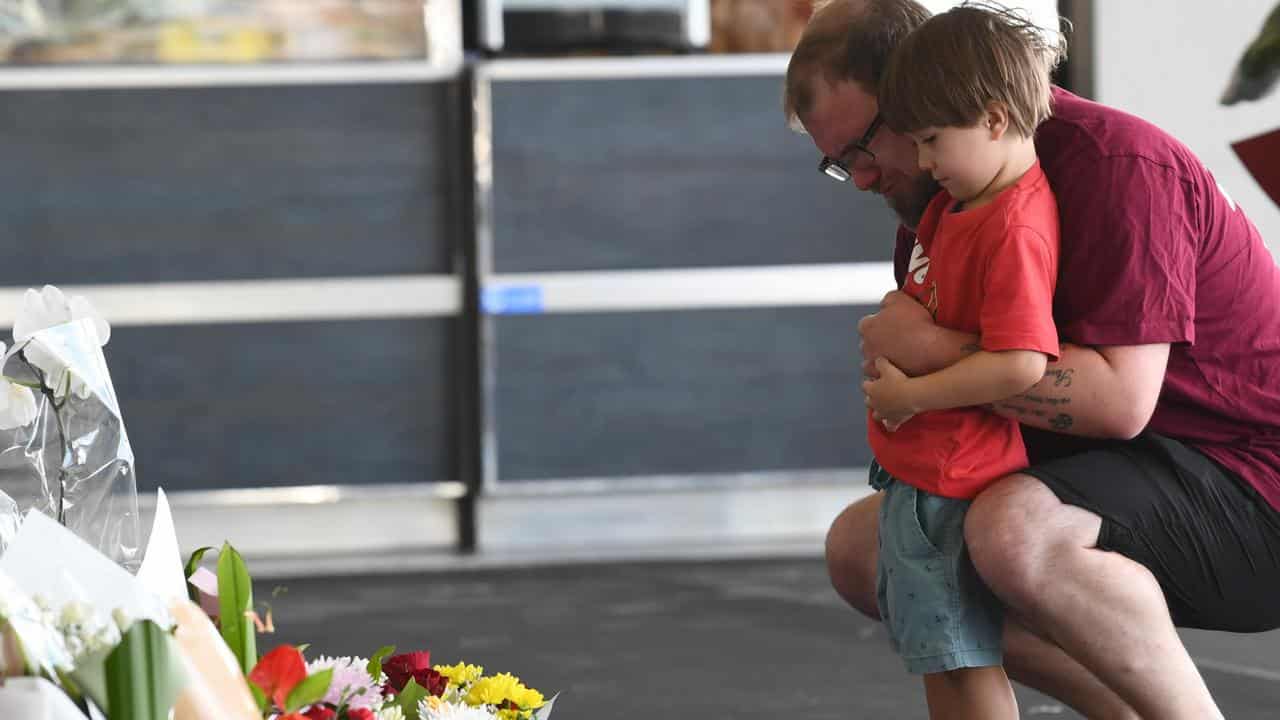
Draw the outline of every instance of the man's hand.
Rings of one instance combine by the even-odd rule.
[[[880,309],[877,313],[863,317],[858,324],[860,338],[860,350],[863,361],[863,375],[872,378],[880,377],[874,363],[881,357],[891,357],[899,367],[903,367],[912,375],[921,374],[935,368],[913,368],[914,353],[927,344],[926,335],[936,328],[928,310],[909,295],[901,291],[894,291],[887,294],[880,303]]]
[[[866,404],[872,411],[873,420],[880,422],[890,431],[895,431],[919,411],[911,394],[910,379],[887,359],[880,357],[875,360],[876,379],[863,380],[862,387],[866,396]]]

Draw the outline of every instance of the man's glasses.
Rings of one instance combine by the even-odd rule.
[[[843,158],[853,154],[854,158],[852,164],[854,168],[864,167],[875,160],[875,154],[869,149],[869,145],[883,122],[882,118],[878,112],[864,133],[851,147],[847,146],[839,157]],[[851,168],[841,159],[824,156],[819,164],[819,171],[838,182],[848,182],[851,177]]]

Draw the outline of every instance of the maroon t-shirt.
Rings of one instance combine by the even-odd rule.
[[[1253,224],[1191,151],[1164,131],[1141,119],[1055,88],[1053,114],[1037,131],[1036,143],[1040,161],[1058,200],[1061,222],[1060,275],[1054,299],[1054,318],[1063,342],[1095,346],[1171,343],[1165,382],[1148,428],[1193,446],[1252,484],[1271,505],[1280,510],[1280,271]],[[900,279],[911,250],[911,232],[899,230],[895,260]]]

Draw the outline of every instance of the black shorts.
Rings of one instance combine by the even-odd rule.
[[[1073,441],[1075,445],[1046,447],[1044,435],[1026,433],[1034,464],[1025,473],[1043,481],[1063,502],[1089,510],[1103,518],[1097,547],[1129,557],[1148,568],[1162,586],[1174,623],[1182,627],[1243,632],[1265,631],[1280,627],[1280,517],[1248,483],[1199,452],[1175,440],[1148,432],[1131,441]]]

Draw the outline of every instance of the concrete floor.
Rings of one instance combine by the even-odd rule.
[[[927,717],[918,679],[904,673],[899,660],[889,650],[880,627],[843,606],[828,585],[821,560],[813,558],[685,562],[654,562],[457,570],[395,575],[319,577],[256,581],[255,598],[271,601],[278,632],[258,642],[262,653],[280,643],[311,643],[308,655],[368,654],[385,643],[405,650],[430,649],[435,663],[464,661],[515,674],[549,696],[559,692],[553,720],[633,720],[640,717],[674,720],[807,718],[811,720],[906,719]],[[1227,717],[1233,720],[1273,719],[1280,715],[1280,633],[1246,636],[1196,632],[1183,635]],[[1080,716],[1038,693],[1018,688],[1022,717],[1073,719]],[[270,599],[275,588],[286,590]]]

